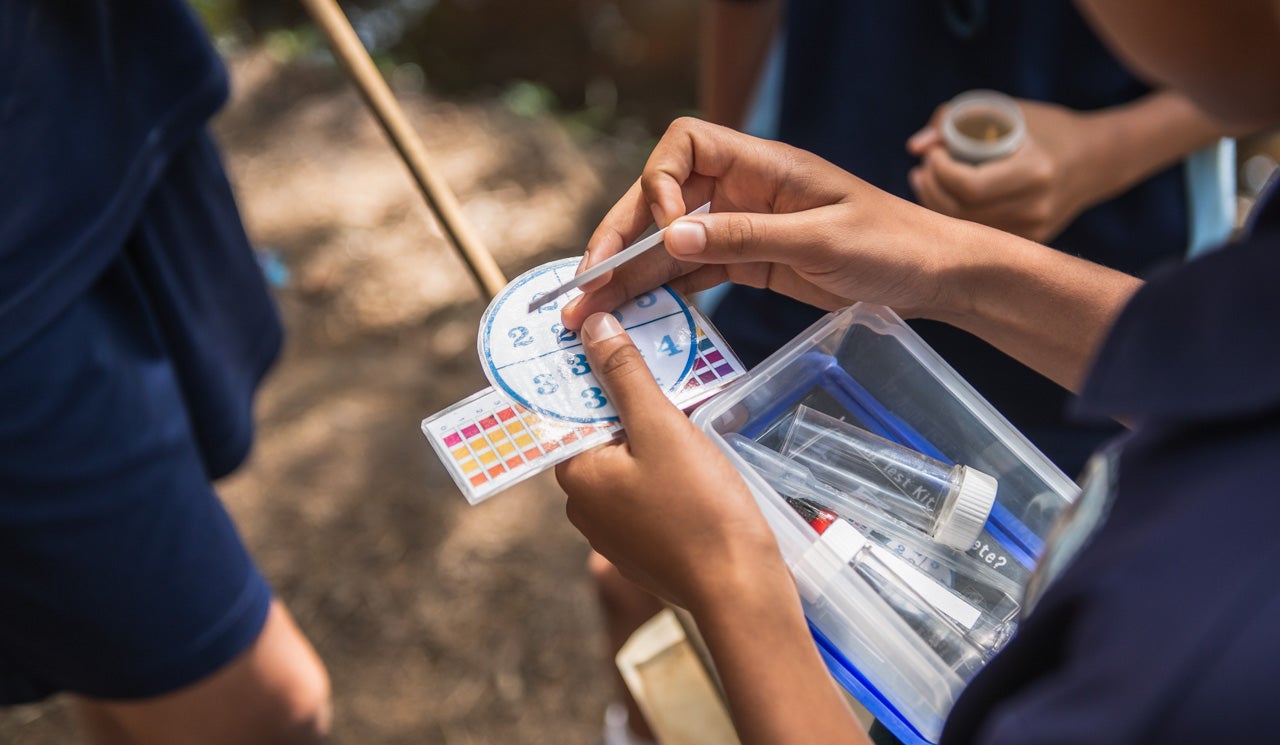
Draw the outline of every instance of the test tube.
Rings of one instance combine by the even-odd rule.
[[[849,562],[850,566],[935,654],[963,680],[970,680],[987,661],[987,654],[969,639],[964,631],[951,619],[931,605],[910,586],[902,582],[898,574],[873,551],[872,545],[868,543],[859,550]]]
[[[873,505],[921,532],[932,540],[962,551],[968,549],[981,532],[993,505],[997,487],[995,478],[967,466],[951,466],[801,404],[792,419],[781,452],[783,456],[804,466],[818,479],[842,493]]]
[[[724,437],[736,451],[820,536],[840,521],[846,521],[865,537],[869,553],[893,571],[898,594],[911,587],[909,598],[917,598],[928,606],[930,614],[943,616],[948,620],[918,621],[923,609],[918,602],[908,603],[910,611],[899,611],[907,601],[889,602],[933,648],[935,638],[942,650],[934,650],[950,664],[971,660],[970,645],[958,645],[951,632],[959,632],[984,660],[998,652],[1017,629],[1018,589],[1007,579],[959,551],[927,541],[916,531],[860,500],[844,498],[827,485],[817,480],[809,469],[752,440],[732,432]],[[887,574],[853,566],[881,596],[889,592]]]

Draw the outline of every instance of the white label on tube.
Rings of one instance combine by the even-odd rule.
[[[939,584],[935,579],[922,572],[900,557],[882,546],[873,544],[870,548],[873,554],[900,579],[931,605],[966,629],[972,629],[980,617],[981,611],[957,597]]]
[[[834,551],[843,565],[847,565],[854,556],[867,542],[866,538],[855,528],[845,520],[834,520],[820,536],[819,542]]]
[[[792,568],[803,598],[812,603],[818,602],[830,580],[844,570],[857,552],[867,545],[866,538],[844,520],[835,520],[805,552]]]

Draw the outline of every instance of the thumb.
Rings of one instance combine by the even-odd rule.
[[[666,430],[673,415],[679,420],[685,420],[659,387],[639,350],[625,332],[616,318],[607,313],[596,313],[588,318],[581,327],[584,350],[596,378],[601,384],[608,400],[618,412],[634,449],[654,435]]]
[[[939,130],[931,124],[914,134],[907,140],[907,152],[918,157],[922,155],[929,149],[942,143],[942,138]]]
[[[945,103],[936,107],[927,124],[908,139],[906,146],[909,153],[918,157],[922,156],[926,150],[942,143],[942,122],[948,109],[948,104]]]

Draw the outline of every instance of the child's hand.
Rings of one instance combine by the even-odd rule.
[[[879,190],[810,153],[690,118],[674,122],[653,152],[640,179],[612,209],[591,238],[579,272],[620,251],[654,221],[666,227],[665,252],[656,249],[584,287],[587,293],[564,309],[564,325],[576,329],[592,312],[613,310],[620,303],[664,283],[688,294],[729,280],[754,287],[766,287],[828,310],[865,300],[891,306],[905,316],[926,315],[953,304],[941,290],[948,269],[964,263],[966,257],[956,249],[955,231],[965,229],[961,224]],[[712,213],[671,220],[710,200]]]
[[[577,329],[590,314],[611,309],[665,282],[687,294],[725,281],[767,288],[828,310],[863,301],[889,306],[903,316],[936,319],[966,330],[1072,391],[1077,389],[1107,330],[1140,284],[1137,279],[989,227],[949,217],[883,192],[809,153],[695,120],[675,121],[654,150],[641,177],[604,219],[592,238],[582,269],[619,251],[656,218],[660,224],[710,200],[712,214],[679,218],[667,228],[664,251],[653,250],[583,288],[588,291],[561,311],[565,327]],[[1162,110],[1179,104],[1155,100]]]
[[[691,609],[714,601],[715,596],[739,591],[743,584],[786,576],[786,571],[771,533],[741,477],[720,451],[662,393],[637,349],[612,315],[601,313],[588,318],[581,328],[585,351],[593,369],[626,427],[626,440],[596,448],[557,466],[556,476],[568,496],[566,511],[571,522],[587,537],[594,549],[610,560],[628,578],[662,598]]]
[[[947,152],[939,132],[946,105],[939,107],[928,125],[907,142],[907,150],[922,160],[909,174],[909,180],[922,205],[946,215],[977,222],[1044,243],[1057,236],[1082,210],[1102,199],[1111,191],[1107,179],[1115,169],[1094,161],[1096,156],[1107,152],[1092,141],[1095,118],[1056,105],[1019,100],[1027,125],[1027,138],[1015,152],[1002,159],[977,165],[957,161]]]

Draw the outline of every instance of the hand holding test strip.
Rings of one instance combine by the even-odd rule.
[[[560,324],[560,303],[553,298],[579,264],[578,258],[566,258],[536,267],[513,280],[491,303],[481,320],[476,347],[486,376],[492,386],[424,420],[421,428],[468,502],[477,503],[575,454],[618,437],[623,427],[584,353],[582,338]],[[677,407],[690,409],[745,373],[740,362],[697,309],[689,306],[672,289],[656,288],[619,305],[611,311],[647,357],[652,383],[657,383]],[[533,313],[525,310],[532,299],[544,300]]]

